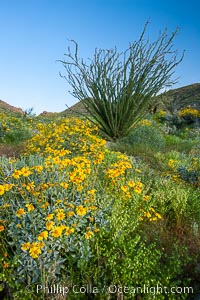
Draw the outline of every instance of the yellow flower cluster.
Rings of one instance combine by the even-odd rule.
[[[37,242],[29,243],[31,242],[26,242],[21,245],[21,249],[24,251],[29,251],[30,256],[35,259],[37,259],[42,252],[41,249],[45,247],[45,244],[42,242]]]
[[[5,179],[5,184],[0,184],[0,195],[4,195],[6,191],[12,191],[12,197],[8,197],[8,203],[4,202],[4,208],[9,208],[14,223],[13,230],[19,236],[18,240],[25,241],[19,246],[23,251],[27,251],[32,258],[36,259],[43,255],[47,255],[54,247],[54,240],[64,244],[73,243],[77,245],[79,240],[90,240],[99,232],[101,224],[99,216],[103,214],[103,209],[110,205],[111,199],[115,201],[122,201],[126,206],[126,199],[144,199],[145,188],[139,177],[143,171],[133,166],[132,160],[125,155],[108,150],[105,146],[106,141],[97,136],[98,129],[87,121],[67,118],[45,123],[40,122],[36,127],[35,134],[29,142],[24,161],[10,161],[10,174]],[[27,228],[30,228],[29,237],[27,242]],[[5,228],[5,224],[0,227],[2,232]],[[10,207],[10,199],[15,199]],[[151,204],[147,203],[145,207]]]
[[[116,159],[120,159],[116,162],[111,164],[109,168],[106,170],[105,171],[106,176],[110,179],[112,179],[112,181],[114,184],[116,179],[124,176],[126,172],[130,169],[132,169],[132,166],[130,161],[126,156],[120,155],[116,157],[118,158]]]
[[[14,185],[12,184],[2,184],[4,185],[0,184],[0,196],[4,194],[6,192],[10,191]]]
[[[147,119],[144,119],[140,121],[139,124],[139,125],[144,126],[151,126],[152,124],[152,122],[151,121]]]
[[[169,159],[167,164],[170,168],[174,168],[177,161],[173,159]]]
[[[159,111],[158,112],[158,116],[161,117],[166,116],[167,115],[166,111],[161,110]]]
[[[185,117],[183,116],[189,115],[200,118],[200,111],[198,109],[187,107],[189,108],[185,108],[178,112],[178,115],[181,117]]]
[[[157,212],[153,209],[155,208],[150,207],[148,211],[146,211],[142,209],[141,210],[142,216],[139,217],[139,220],[143,221],[146,217],[149,221],[157,221],[158,219],[162,219],[161,215]]]
[[[29,153],[38,153],[38,152],[42,155],[47,155],[60,156],[68,154],[72,151],[82,153],[86,156],[89,154],[93,154],[94,162],[98,164],[104,158],[104,154],[100,151],[107,142],[96,135],[98,128],[91,125],[90,121],[83,121],[77,118],[71,119],[67,118],[65,119],[57,120],[56,123],[54,122],[47,125],[40,123],[37,126],[38,133],[33,137],[29,144]],[[68,149],[70,148],[70,151],[63,148],[63,145],[67,145]],[[76,139],[76,141],[73,141],[72,137]],[[59,159],[57,161],[59,164]]]

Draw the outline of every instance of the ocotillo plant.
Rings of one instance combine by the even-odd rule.
[[[93,59],[86,61],[78,56],[78,45],[76,41],[71,41],[75,47],[73,52],[69,46],[64,60],[60,60],[66,70],[66,75],[60,75],[66,79],[72,89],[71,94],[79,100],[81,100],[87,111],[87,117],[98,125],[106,137],[111,140],[115,140],[128,135],[133,126],[147,113],[149,105],[153,105],[156,100],[154,96],[158,94],[161,89],[171,86],[177,82],[177,79],[173,79],[174,69],[183,59],[184,53],[178,58],[177,51],[173,49],[173,41],[178,32],[178,28],[168,36],[167,29],[160,33],[157,39],[151,43],[149,39],[144,37],[145,35],[148,23],[146,23],[142,32],[138,40],[130,44],[128,48],[123,52],[118,52],[116,47],[109,50],[99,49],[95,49],[94,55]]]

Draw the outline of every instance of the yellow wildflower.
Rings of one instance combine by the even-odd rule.
[[[160,219],[162,218],[160,214],[159,213],[155,213],[156,217]]]
[[[29,191],[33,190],[35,186],[34,183],[35,182],[31,182],[27,184],[26,189]]]
[[[5,227],[2,225],[0,225],[0,232],[5,230]]]
[[[47,230],[51,230],[53,227],[55,223],[52,221],[47,221],[46,224],[46,228]]]
[[[29,250],[31,244],[29,243],[31,242],[25,242],[27,243],[23,243],[21,247],[22,250],[25,251]]]
[[[56,238],[61,236],[62,235],[63,227],[61,226],[57,226],[53,228],[51,234],[53,237],[57,237]]]
[[[89,239],[93,237],[94,233],[91,231],[87,231],[85,234],[85,239]]]
[[[66,189],[68,188],[69,184],[65,182],[61,182],[60,185],[61,186]]]
[[[128,190],[128,186],[124,185],[125,186],[121,186],[121,190],[124,192],[127,192]]]
[[[74,232],[74,228],[69,228],[67,225],[65,228],[66,230],[65,235],[67,235],[67,236]]]
[[[141,173],[142,171],[140,169],[136,168],[135,170],[137,173]]]
[[[0,195],[3,195],[5,191],[5,189],[3,185],[0,185]]]
[[[32,203],[30,204],[26,204],[26,206],[28,210],[29,213],[31,211],[34,210],[34,207]]]
[[[97,208],[97,206],[93,206],[95,205],[91,206],[90,207],[91,210],[96,210]]]
[[[67,215],[70,217],[74,216],[75,213],[73,211],[69,211],[68,213],[67,211]]]
[[[65,217],[65,213],[61,212],[59,212],[58,211],[57,216],[58,221],[60,221],[64,219]]]
[[[77,215],[82,216],[86,214],[87,213],[87,209],[85,208],[81,205],[79,205],[78,207],[77,205],[76,211]]]
[[[20,217],[25,214],[25,210],[21,208],[17,210],[16,215],[18,217]]]
[[[70,209],[71,208],[74,208],[74,204],[69,204]]]
[[[20,178],[21,172],[18,170],[14,170],[13,175],[12,173],[12,177],[16,179]]]
[[[44,219],[49,220],[53,219],[54,215],[55,214],[48,214],[48,216]]]
[[[9,266],[9,265],[6,261],[3,266],[3,268],[8,268]]]
[[[93,190],[89,190],[87,191],[88,195],[94,195],[96,193],[96,189],[91,189]]]
[[[144,195],[143,198],[145,201],[149,200],[150,196],[146,195]]]
[[[134,187],[136,185],[134,181],[133,180],[129,180],[131,181],[128,181],[128,186],[130,187]]]
[[[46,231],[41,232],[38,236],[38,240],[41,241],[44,239],[46,240],[48,237],[48,231],[44,230]]]
[[[21,174],[19,174],[25,177],[27,177],[31,174],[33,173],[28,169],[30,168],[27,167],[23,167],[20,171]]]
[[[31,247],[29,253],[32,258],[38,258],[41,253],[41,250],[39,246],[33,246],[35,247]]]

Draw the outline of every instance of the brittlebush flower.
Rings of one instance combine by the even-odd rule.
[[[155,213],[156,217],[160,219],[162,219],[161,215],[159,213]]]
[[[65,182],[61,182],[60,184],[63,188],[67,189],[69,185],[69,184]]]
[[[19,217],[20,217],[25,214],[25,210],[21,208],[17,210],[19,211],[16,212],[16,216]]]
[[[82,216],[86,214],[87,213],[87,209],[85,208],[81,205],[79,205],[78,207],[77,205],[76,211],[77,215]]]
[[[46,240],[48,237],[48,231],[45,231],[41,232],[38,236],[38,240],[41,241],[44,239]]]
[[[47,215],[46,220],[50,220],[53,219],[54,215],[55,214],[48,214],[48,217]]]
[[[31,211],[34,210],[34,207],[32,203],[30,204],[26,204],[26,206],[28,210],[29,213]]]
[[[96,210],[97,208],[97,206],[93,206],[95,205],[91,206],[90,207],[91,210]]]
[[[12,175],[12,177],[16,179],[20,178],[21,174],[22,173],[18,170],[15,170]]]
[[[52,229],[55,223],[52,221],[47,221],[46,224],[46,228],[48,231]]]
[[[6,261],[3,266],[3,268],[8,268],[9,266],[9,265]]]
[[[144,185],[140,182],[137,182],[134,188],[134,191],[139,194],[141,194],[142,190],[142,185]]]
[[[32,191],[33,190],[35,186],[34,182],[31,182],[27,184],[26,188],[28,191]]]
[[[61,236],[63,231],[63,227],[61,226],[57,226],[53,228],[51,234],[52,236],[57,238]]]
[[[0,195],[3,195],[5,191],[5,189],[3,185],[0,185]]]
[[[43,204],[42,203],[41,208],[45,209],[50,205],[49,202],[45,202],[45,204]]]
[[[41,251],[40,247],[36,246],[32,247],[31,246],[29,253],[32,258],[38,258],[41,253]]]
[[[149,200],[150,196],[148,195],[144,195],[143,198],[145,201]]]
[[[0,232],[5,230],[5,227],[2,225],[0,225]]]
[[[43,171],[43,166],[34,166],[34,169],[39,173],[41,173],[42,169]]]
[[[31,242],[25,242],[27,243],[23,243],[21,247],[22,250],[25,251],[29,250],[31,244],[29,243]]]
[[[70,228],[67,226],[66,225],[65,230],[66,230],[65,235],[67,235],[67,236],[74,232],[74,228]]]
[[[27,177],[31,174],[33,173],[28,169],[30,168],[27,167],[23,167],[20,171],[21,174],[19,174],[25,177]]]
[[[128,186],[130,187],[134,187],[136,185],[134,181],[133,180],[129,180],[131,181],[128,181]]]
[[[125,186],[121,186],[121,190],[124,192],[127,192],[128,190],[128,186],[124,185]]]
[[[94,233],[91,231],[87,231],[85,234],[85,239],[89,239],[93,237]]]
[[[93,190],[88,190],[87,193],[89,195],[94,195],[96,193],[96,189],[91,189]]]
[[[65,217],[65,213],[61,212],[59,212],[58,211],[57,216],[58,221],[60,221],[64,219]]]
[[[70,217],[74,216],[75,213],[73,211],[69,211],[68,213],[67,211],[67,215]]]

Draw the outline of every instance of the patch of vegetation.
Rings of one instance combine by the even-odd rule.
[[[167,131],[164,124],[152,117],[144,120],[131,132],[130,136],[114,143],[108,143],[100,137],[98,128],[85,120],[59,117],[50,118],[46,116],[34,117],[17,120],[8,115],[1,118],[4,127],[11,129],[4,132],[11,133],[19,125],[32,133],[32,138],[26,141],[26,152],[17,159],[1,157],[0,162],[0,208],[1,212],[0,231],[2,240],[0,270],[0,281],[5,294],[10,294],[16,299],[42,299],[47,296],[47,289],[36,295],[36,283],[52,285],[54,282],[69,287],[68,295],[69,299],[84,299],[95,294],[74,294],[72,287],[75,282],[80,286],[90,285],[102,292],[95,295],[96,299],[116,299],[123,293],[125,299],[152,299],[152,294],[137,291],[126,293],[117,288],[110,293],[111,289],[124,286],[129,289],[139,286],[157,286],[178,287],[191,286],[195,295],[199,293],[200,233],[199,173],[200,169],[198,138],[198,130],[192,129],[193,135],[189,142],[190,146],[186,147],[189,133],[183,128],[179,135]],[[171,294],[167,299],[190,299],[190,293]],[[164,294],[155,294],[158,300],[166,299]],[[24,292],[24,285],[29,287],[28,293]],[[6,141],[0,147],[9,147]],[[25,143],[19,143],[18,148]]]

